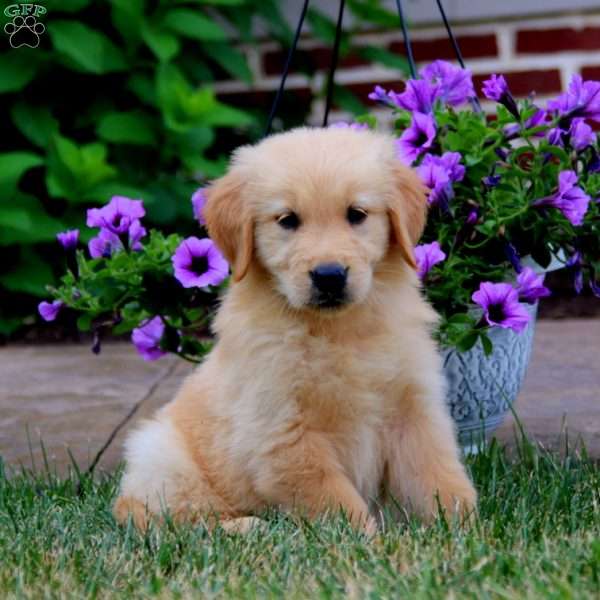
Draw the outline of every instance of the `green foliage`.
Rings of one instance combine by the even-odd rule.
[[[149,598],[193,597],[246,598],[426,598],[489,599],[512,598],[597,598],[600,581],[600,471],[590,459],[572,454],[560,459],[521,440],[512,457],[495,443],[467,461],[479,494],[479,511],[471,526],[462,528],[440,518],[427,527],[415,520],[390,524],[370,541],[353,531],[344,517],[328,517],[309,524],[274,511],[263,515],[264,523],[246,535],[229,534],[218,528],[211,532],[202,527],[175,523],[171,519],[141,535],[132,525],[118,526],[111,513],[120,478],[119,472],[95,478],[75,471],[61,479],[51,471],[32,473],[26,470],[10,475],[0,466],[0,593],[4,597]]]
[[[283,21],[277,3],[270,3],[268,12],[261,0],[221,0],[153,3],[142,0],[74,0],[61,2],[47,2],[46,31],[40,48],[7,49],[0,56],[0,100],[12,128],[0,147],[0,250],[10,258],[0,266],[0,335],[11,331],[20,323],[19,315],[30,313],[35,306],[26,296],[44,294],[44,284],[55,282],[56,251],[46,252],[41,244],[52,241],[60,230],[83,225],[85,206],[107,202],[113,193],[145,199],[150,221],[167,228],[190,228],[189,194],[203,181],[221,174],[225,165],[225,145],[215,146],[220,128],[234,129],[241,135],[252,138],[261,128],[256,116],[217,101],[212,85],[221,70],[250,84],[252,77],[245,54],[232,46],[224,29],[244,35],[243,25],[259,11],[266,30],[281,34]]]

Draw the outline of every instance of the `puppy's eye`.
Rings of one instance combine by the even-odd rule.
[[[277,222],[283,229],[293,230],[297,229],[300,225],[300,220],[298,216],[294,212],[290,212],[277,218]]]
[[[353,207],[349,207],[347,211],[347,218],[348,222],[352,225],[357,225],[363,223],[366,219],[368,215],[366,211],[363,209]]]

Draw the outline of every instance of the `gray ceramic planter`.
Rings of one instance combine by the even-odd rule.
[[[445,373],[448,385],[447,399],[452,416],[456,423],[459,439],[466,452],[475,452],[483,439],[487,439],[490,435],[502,422],[518,395],[524,379],[533,345],[537,305],[526,305],[530,311],[532,318],[527,328],[519,334],[509,330],[497,327],[490,330],[489,335],[493,343],[493,353],[486,357],[480,342],[468,352],[461,353],[453,349],[442,349]],[[523,260],[523,265],[532,267],[537,273],[546,273],[563,268],[565,263],[565,256],[561,252],[546,269],[542,267],[529,258]]]
[[[527,306],[532,315],[532,320],[524,331],[518,334],[509,329],[495,328],[490,331],[489,335],[493,343],[493,353],[486,357],[480,342],[469,351],[461,353],[454,349],[446,349],[442,351],[444,366],[448,387],[447,400],[450,406],[451,413],[456,423],[460,441],[467,452],[476,450],[482,438],[487,437],[500,425],[516,398],[522,385],[532,350],[537,309],[537,305]]]

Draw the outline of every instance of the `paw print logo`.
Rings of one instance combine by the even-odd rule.
[[[24,18],[21,16],[15,16],[12,21],[7,23],[4,27],[5,33],[9,35],[9,42],[12,48],[19,48],[25,46],[32,48],[37,48],[40,42],[40,35],[44,33],[45,29],[45,25],[37,20],[32,14]]]

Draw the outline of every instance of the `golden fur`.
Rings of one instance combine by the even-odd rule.
[[[130,514],[140,527],[167,508],[175,519],[210,522],[217,515],[227,528],[244,531],[256,522],[251,517],[271,505],[310,516],[343,509],[356,526],[372,533],[376,526],[373,516],[377,507],[400,505],[430,520],[439,507],[459,515],[474,509],[477,496],[461,462],[452,423],[445,402],[441,362],[430,334],[437,316],[421,296],[412,250],[425,225],[426,195],[415,173],[396,161],[392,137],[370,132],[345,129],[298,129],[237,150],[228,173],[209,188],[205,214],[209,232],[233,267],[233,282],[213,323],[218,342],[205,361],[184,383],[176,398],[130,436],[126,446],[127,464],[114,514],[122,521]],[[308,273],[316,264],[333,261],[348,265],[348,288],[352,302],[336,311],[308,307],[311,283]],[[275,220],[290,209],[298,214],[302,223],[296,231],[283,230]],[[368,211],[366,222],[352,227],[345,218],[350,204]]]

